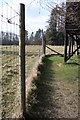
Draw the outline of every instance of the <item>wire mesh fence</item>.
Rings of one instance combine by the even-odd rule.
[[[21,102],[20,89],[19,72],[19,9],[15,10],[5,1],[1,0],[0,3],[0,59],[2,59],[1,68],[0,73],[2,73],[2,79],[0,79],[1,84],[2,82],[1,89],[2,87],[2,92],[0,94],[2,103],[2,107],[0,107],[1,111],[1,116],[3,119],[8,118],[13,118],[21,113]]]
[[[20,71],[21,67],[20,54],[20,38],[21,40],[20,31],[19,33],[20,29],[22,29],[23,29],[23,25],[22,28],[21,28],[20,24],[20,8],[14,9],[9,3],[4,0],[1,0],[0,3],[0,103],[0,118],[6,119],[7,118],[17,118],[21,117],[23,113],[22,108],[22,96],[23,98],[21,91],[22,87],[21,89],[22,82],[21,84],[21,76]],[[26,87],[27,85],[27,81],[29,81],[29,79],[28,78],[35,72],[34,69],[37,64],[39,60],[41,55],[42,55],[42,37],[40,40],[34,41],[36,40],[29,41],[28,40],[29,44],[26,44],[26,33],[25,36],[25,77]],[[25,34],[26,32],[28,30],[25,30]],[[26,92],[27,94],[27,91]]]
[[[25,50],[26,48],[26,77],[27,79],[30,75],[36,63],[36,61],[37,63],[39,59],[42,54],[42,45],[26,45]],[[34,70],[34,72],[35,72],[35,71]]]
[[[31,83],[33,79],[34,76],[36,75],[37,67],[39,63],[40,58],[42,55],[42,45],[26,45],[25,48],[26,49],[25,52],[25,59],[26,57],[25,61],[26,59],[25,66],[25,70],[26,84],[26,88],[27,94],[29,89],[30,89]],[[27,96],[26,97],[27,99]]]

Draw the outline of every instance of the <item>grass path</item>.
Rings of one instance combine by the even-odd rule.
[[[32,84],[33,87],[32,88],[28,93],[28,109],[27,113],[30,117],[35,118],[35,117],[44,119],[42,118],[76,118],[78,117],[78,58],[74,56],[74,57],[70,59],[68,63],[66,64],[63,63],[63,58],[59,56],[55,55],[56,56],[52,55],[54,56],[48,56],[43,59],[43,64],[39,66],[38,70],[40,73],[37,79],[36,77]]]

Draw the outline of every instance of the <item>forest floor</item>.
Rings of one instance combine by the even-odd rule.
[[[42,63],[43,64],[39,65],[38,72],[38,77],[35,78],[32,83],[32,88],[28,92],[27,105],[28,103],[27,110],[27,116],[31,118],[31,119],[32,120],[32,118],[40,118],[43,120],[55,118],[53,119],[56,120],[57,118],[61,118],[61,120],[62,120],[65,118],[67,118],[69,120],[70,117],[72,120],[75,118],[77,119],[78,115],[78,106],[79,108],[78,101],[78,89],[79,85],[78,83],[79,67],[79,63],[78,58],[76,55],[71,58],[67,63],[64,63],[64,58],[58,55],[54,55],[50,56],[47,56],[43,58]]]

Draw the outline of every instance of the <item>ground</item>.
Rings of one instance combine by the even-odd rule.
[[[28,104],[27,108],[27,113],[34,118],[34,116],[43,117],[51,118],[55,117],[59,118],[60,116],[61,118],[70,117],[68,118],[76,117],[78,112],[78,106],[77,108],[78,100],[78,76],[78,72],[80,69],[78,69],[79,64],[78,63],[78,57],[76,56],[72,57],[68,62],[68,64],[64,64],[64,58],[56,55],[51,55],[52,53],[54,54],[51,50],[47,49],[46,50],[46,55],[50,55],[52,56],[46,56],[43,60],[42,64],[39,66],[38,73],[38,78],[34,77],[35,80],[32,83],[32,88],[28,93],[28,98],[27,102]],[[7,117],[12,118],[18,117],[21,113],[21,104],[20,95],[21,97],[20,90],[19,71],[19,46],[2,46],[2,69],[1,67],[3,74],[2,73],[3,81],[3,89],[2,87],[3,95],[3,104],[4,108],[3,112],[3,116]],[[26,71],[25,76],[26,74],[26,80],[28,81],[27,77],[33,77],[32,72],[32,70],[35,75],[35,68],[36,62],[38,62],[42,52],[42,47],[40,46],[26,46],[25,49],[26,50],[25,59],[26,63],[25,64]],[[61,53],[62,55],[64,52],[64,46],[48,46],[55,50]]]
[[[64,64],[63,59],[63,57],[61,57],[58,55],[55,55],[51,56],[47,56],[44,58],[43,59],[43,63],[39,66],[38,70],[39,74],[37,78],[36,77],[32,83],[32,88],[28,93],[28,100],[27,98],[28,108],[27,113],[30,117],[35,118],[35,117],[42,118],[77,118],[78,116],[78,68],[79,64],[78,61],[78,57],[76,56],[72,57],[68,62],[69,63]]]

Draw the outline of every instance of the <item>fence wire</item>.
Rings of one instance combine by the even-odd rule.
[[[21,114],[21,102],[20,89],[19,72],[19,31],[19,8],[17,11],[12,8],[8,3],[2,0],[0,2],[0,58],[2,62],[0,64],[0,71],[2,78],[0,79],[0,83],[2,83],[1,87],[0,88],[3,91],[1,92],[0,93],[1,99],[0,99],[2,107],[1,105],[0,109],[1,113],[0,115],[3,119],[8,118],[15,118],[20,116],[17,116]]]
[[[33,44],[29,43],[31,44],[25,46],[25,70],[26,84],[26,89],[27,87],[26,91],[28,92],[29,89],[31,84],[31,80],[32,80],[36,73],[36,69],[39,62],[40,58],[42,54],[42,43],[40,46],[38,42],[37,45]]]
[[[28,76],[32,73],[31,72],[35,66],[36,62],[38,62],[39,59],[42,54],[42,46],[40,45],[26,45],[25,50],[26,48],[26,77],[30,77]],[[35,72],[35,71],[34,70],[34,72]]]
[[[20,37],[19,32],[20,25],[19,24],[19,20],[20,14],[19,7],[17,7],[17,10],[15,9],[4,0],[1,0],[0,3],[0,118],[4,119],[9,118],[19,118],[22,116],[21,103],[21,82],[19,78],[20,77],[19,72],[20,65],[19,60],[19,41]],[[39,40],[32,39],[31,42],[29,39],[27,42],[26,29],[25,32],[25,69],[26,87],[28,87],[27,81],[28,83],[30,79],[29,79],[35,72],[34,68],[36,67],[40,58],[42,54],[42,38]],[[27,90],[26,88],[26,92],[27,94]]]

